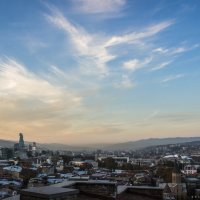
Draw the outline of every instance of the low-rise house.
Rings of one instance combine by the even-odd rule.
[[[22,187],[23,183],[22,180],[18,179],[7,178],[3,178],[1,179],[0,180],[0,188],[4,190],[8,190],[8,189],[12,191],[19,191]]]
[[[129,162],[129,157],[112,157],[118,165],[118,166],[122,166],[124,164]]]
[[[106,178],[107,174],[108,173],[95,173],[91,175],[90,178],[90,179],[95,180],[102,180]]]
[[[73,174],[71,173],[60,173],[60,178],[65,179],[70,179],[68,178],[73,177]]]
[[[22,168],[20,166],[12,165],[13,166],[8,166],[3,168],[4,173],[9,175],[13,178],[19,178],[20,176],[20,172],[21,174]]]
[[[56,165],[56,170],[59,172],[63,171],[64,167],[64,161],[63,160],[59,160]]]
[[[138,173],[134,175],[134,185],[151,185],[151,178],[148,174],[144,173]]]
[[[146,166],[154,166],[157,161],[154,159],[143,159],[141,158],[137,159],[131,158],[130,160],[131,164],[135,165]]]
[[[198,165],[186,165],[184,168],[183,173],[187,175],[193,175],[197,174],[198,170],[198,169],[200,166]]]
[[[130,158],[129,160],[129,157],[125,157],[111,156],[103,156],[99,157],[96,159],[101,161],[107,158],[111,158],[114,159],[118,166],[120,167],[124,164],[129,162]]]
[[[44,164],[40,165],[39,170],[41,173],[49,175],[52,174],[54,174],[55,170],[55,169],[54,165],[47,163],[42,163]]]
[[[48,176],[47,178],[47,182],[50,184],[55,184],[63,182],[63,179],[61,178],[59,178],[55,176]]]

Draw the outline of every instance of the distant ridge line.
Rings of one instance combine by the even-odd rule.
[[[97,149],[112,150],[135,150],[153,146],[165,145],[172,144],[182,143],[200,141],[200,137],[171,137],[169,138],[152,138],[126,142],[113,144],[102,144],[96,145],[98,144],[93,144],[85,146],[76,146],[64,144],[54,143],[47,143],[43,144],[41,143],[37,143],[37,144],[40,149],[59,150],[79,151],[82,150],[93,150]],[[13,147],[13,145],[18,141],[2,140],[0,139],[0,147]],[[26,142],[26,144],[32,143],[30,142]]]

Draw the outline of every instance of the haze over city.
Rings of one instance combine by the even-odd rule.
[[[199,24],[200,14],[200,1],[172,0],[151,1],[145,0],[54,0],[45,1],[37,0],[33,1],[21,0],[17,1],[3,0],[0,3],[0,115],[0,138],[8,140],[18,140],[18,132],[24,132],[27,141],[35,141],[45,143],[79,144],[104,143],[115,143],[148,138],[189,137],[200,135],[200,95],[199,91],[200,81],[200,69],[199,65],[200,57],[200,28]]]

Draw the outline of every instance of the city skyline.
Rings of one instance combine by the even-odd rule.
[[[26,141],[35,141],[45,143],[83,144],[98,143],[114,143],[139,140],[147,138],[188,137],[200,135],[200,96],[199,92],[200,78],[199,56],[200,52],[200,29],[199,24],[200,12],[200,2],[196,0],[192,1],[178,1],[116,0],[86,0],[30,1],[22,0],[18,1],[4,0],[0,2],[0,43],[0,139],[16,140],[18,131],[26,134]]]

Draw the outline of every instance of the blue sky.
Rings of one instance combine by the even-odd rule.
[[[3,0],[0,3],[0,125],[0,135],[2,139],[17,139],[17,132],[24,132],[26,140],[40,142],[56,142],[69,144],[112,143],[155,137],[196,136],[200,135],[200,95],[199,91],[200,81],[200,69],[199,65],[200,57],[200,2],[196,0],[191,1],[177,0],[100,0],[51,0],[47,1],[37,0],[33,1],[21,0],[17,1]]]

